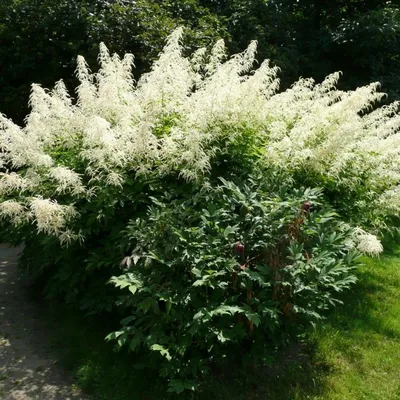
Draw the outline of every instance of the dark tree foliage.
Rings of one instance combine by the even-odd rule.
[[[283,89],[287,87],[300,76],[321,80],[329,73],[339,70],[345,73],[341,83],[345,89],[350,89],[372,81],[381,81],[383,90],[389,93],[391,99],[399,98],[400,12],[400,1],[364,0],[130,0],[3,0],[0,5],[0,110],[18,122],[22,121],[27,112],[26,106],[31,83],[37,82],[49,87],[62,76],[69,87],[74,87],[74,71],[76,54],[82,54],[93,65],[97,54],[98,44],[101,40],[113,51],[135,53],[136,74],[146,71],[163,46],[166,35],[179,25],[187,26],[186,43],[190,43],[193,48],[211,43],[221,36],[225,39],[231,51],[236,52],[243,50],[253,38],[259,41],[259,59],[269,58],[282,69],[281,77]]]
[[[227,20],[228,29],[232,36],[230,44],[233,51],[243,49],[250,39],[258,39],[259,45],[260,59],[269,58],[282,68],[282,76],[283,87],[287,87],[300,76],[311,77],[320,80],[331,72],[339,70],[344,73],[342,84],[346,89],[351,89],[366,83],[377,80],[382,83],[384,91],[388,92],[391,98],[399,98],[400,92],[398,74],[400,42],[400,1],[364,0],[210,0],[202,0],[202,4],[207,6],[219,15],[223,15]]]
[[[147,68],[163,47],[166,36],[179,25],[185,25],[187,29],[187,42],[192,43],[194,47],[206,45],[223,36],[228,37],[222,19],[210,13],[208,8],[199,6],[197,0],[167,1],[139,0],[135,1],[89,0],[8,0],[0,5],[0,111],[21,123],[28,110],[26,106],[31,84],[35,82],[47,87],[52,86],[56,80],[63,78],[69,87],[75,87],[74,76],[76,55],[81,54],[94,66],[98,51],[98,45],[102,40],[111,51],[120,53],[131,52],[135,54],[136,71],[138,75]]]

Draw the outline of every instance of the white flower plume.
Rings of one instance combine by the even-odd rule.
[[[367,232],[360,228],[355,229],[355,238],[357,249],[362,253],[372,256],[376,256],[383,252],[383,247],[381,243],[377,237]]]
[[[0,168],[21,168],[21,173],[3,174],[0,178],[0,193],[8,196],[15,192],[16,200],[35,215],[39,230],[48,232],[69,232],[62,225],[68,223],[63,205],[54,201],[64,194],[81,197],[97,191],[93,188],[100,183],[123,188],[125,178],[149,172],[162,175],[173,172],[193,181],[208,173],[219,145],[231,141],[240,143],[249,130],[263,146],[257,149],[264,164],[289,171],[304,170],[322,176],[349,191],[362,180],[371,193],[371,201],[363,204],[371,210],[381,209],[397,215],[400,211],[398,189],[400,178],[400,126],[399,103],[377,108],[375,103],[382,98],[377,82],[346,93],[335,88],[341,73],[334,73],[318,85],[311,79],[301,79],[286,91],[279,93],[278,68],[271,66],[268,59],[255,68],[257,43],[253,41],[243,53],[228,58],[223,41],[218,41],[210,52],[202,48],[189,57],[183,57],[182,29],[178,29],[171,34],[163,51],[149,73],[142,76],[137,83],[132,79],[133,55],[127,54],[122,59],[117,55],[111,55],[104,44],[100,44],[99,71],[93,74],[82,57],[78,57],[76,75],[80,82],[76,91],[77,101],[73,102],[61,80],[51,92],[33,84],[30,100],[31,111],[22,129],[0,114]],[[45,179],[52,181],[54,198],[43,190]],[[42,199],[29,204],[28,196]],[[396,198],[395,208],[387,204]],[[67,152],[74,155],[73,159],[65,158]],[[73,236],[65,233],[64,240]]]

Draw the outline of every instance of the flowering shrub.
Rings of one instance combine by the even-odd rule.
[[[134,83],[131,74],[133,55],[111,56],[104,45],[100,45],[100,70],[92,75],[82,57],[78,58],[77,76],[80,82],[75,103],[60,80],[50,92],[33,84],[30,102],[32,110],[23,129],[0,115],[0,215],[8,240],[27,244],[22,259],[23,268],[44,281],[47,295],[62,295],[68,301],[94,313],[113,309],[125,315],[122,329],[109,335],[134,350],[147,351],[163,360],[161,373],[170,379],[172,391],[194,386],[191,380],[200,376],[212,364],[229,358],[227,354],[266,356],[269,340],[280,340],[288,325],[300,327],[320,316],[320,311],[337,301],[333,294],[347,288],[354,279],[350,273],[358,250],[373,255],[383,251],[376,235],[390,228],[400,209],[399,169],[400,119],[398,103],[377,108],[375,103],[382,98],[376,83],[347,93],[334,88],[340,75],[336,72],[317,85],[310,79],[301,79],[288,90],[279,94],[278,70],[265,61],[254,71],[256,45],[253,41],[245,52],[227,59],[222,40],[208,52],[202,48],[189,58],[182,57],[181,30],[177,29],[168,39],[167,45],[150,72]]]

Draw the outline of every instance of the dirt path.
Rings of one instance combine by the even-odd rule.
[[[71,381],[65,376],[65,372],[57,365],[57,357],[51,350],[47,337],[45,323],[39,318],[40,314],[39,305],[30,300],[23,285],[18,279],[16,268],[16,263],[18,256],[18,249],[9,248],[5,245],[0,244],[0,400],[83,400],[88,399],[74,388]]]

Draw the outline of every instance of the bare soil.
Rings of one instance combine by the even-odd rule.
[[[75,387],[65,371],[58,365],[57,356],[48,339],[48,333],[50,329],[55,329],[46,325],[45,319],[41,318],[40,304],[30,298],[26,285],[18,278],[17,267],[18,255],[21,249],[12,248],[0,243],[0,400],[85,400],[89,399]]]

